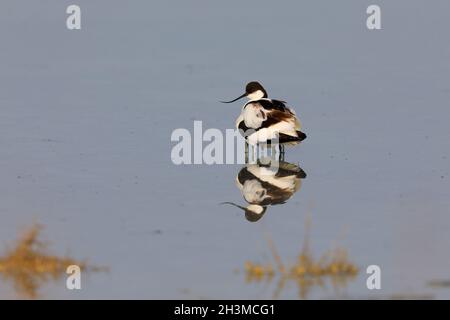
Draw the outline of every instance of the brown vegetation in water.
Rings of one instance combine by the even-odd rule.
[[[269,263],[263,264],[246,261],[244,270],[247,283],[257,282],[270,281],[275,277],[279,278],[277,287],[272,298],[278,298],[280,294],[287,282],[293,282],[297,285],[300,299],[306,299],[310,291],[313,287],[325,287],[325,282],[329,280],[332,286],[336,291],[347,286],[348,281],[355,278],[358,273],[358,267],[349,260],[347,251],[343,248],[336,248],[325,253],[319,259],[315,259],[309,248],[308,236],[306,236],[302,249],[297,258],[295,263],[288,265],[284,264],[277,252],[276,248],[271,238],[267,237],[268,242],[275,264]]]
[[[85,262],[75,260],[68,257],[60,257],[48,253],[48,245],[40,240],[39,236],[42,229],[41,225],[33,225],[18,239],[17,244],[4,255],[0,257],[0,275],[6,280],[12,282],[17,293],[21,296],[27,298],[37,298],[39,288],[44,284],[51,280],[56,281],[66,274],[66,270],[69,265],[75,265],[79,266],[81,270],[86,270],[87,266]],[[88,268],[91,270],[96,270],[99,268]]]

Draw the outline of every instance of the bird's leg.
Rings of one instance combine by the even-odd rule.
[[[264,144],[260,146],[259,150],[258,159],[265,158],[269,158],[269,146],[266,144]]]
[[[279,150],[280,154],[279,155],[280,161],[284,161],[285,157],[284,145],[280,144],[279,145]]]
[[[276,148],[274,144],[271,144],[271,158],[274,160],[276,160]]]
[[[257,155],[257,146],[258,145],[255,144],[251,145],[251,160],[250,160],[252,164],[255,163],[256,163]]]
[[[245,163],[248,164],[249,160],[249,146],[247,142],[245,142]]]
[[[253,145],[249,144],[247,146],[248,150],[247,159],[247,164],[252,163],[254,155],[253,156],[254,152],[254,148]]]

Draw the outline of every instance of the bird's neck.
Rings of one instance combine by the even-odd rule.
[[[249,98],[247,99],[254,100],[258,100],[263,98],[267,95],[266,94],[265,92],[261,90],[257,90],[257,91],[250,93],[247,97]]]

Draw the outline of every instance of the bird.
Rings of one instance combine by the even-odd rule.
[[[286,203],[301,187],[301,180],[306,178],[306,174],[298,165],[283,161],[272,161],[266,157],[258,160],[256,164],[248,164],[241,169],[236,178],[236,184],[241,192],[244,199],[248,204],[246,207],[230,202],[225,202],[221,203],[234,206],[244,211],[246,219],[250,222],[255,222],[261,219],[270,205],[278,205]]]
[[[301,130],[301,124],[295,112],[290,108],[286,106],[286,102],[281,100],[269,99],[267,92],[259,82],[255,81],[250,81],[245,88],[245,93],[237,98],[230,101],[219,101],[223,103],[232,103],[245,97],[249,99],[242,108],[241,114],[236,121],[236,127],[245,138],[247,143],[251,145],[278,142],[279,145],[283,144],[294,145],[304,140],[307,136]]]

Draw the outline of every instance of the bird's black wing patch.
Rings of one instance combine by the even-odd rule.
[[[248,128],[245,124],[244,120],[243,120],[238,124],[238,128],[242,136],[246,138],[252,133],[255,131],[247,131],[251,128]]]
[[[278,110],[287,111],[285,110],[289,111],[289,110],[286,105],[286,102],[285,101],[277,100],[272,100],[272,104],[276,107],[274,108]]]
[[[242,185],[246,182],[244,181],[256,179],[259,180],[258,178],[248,171],[247,167],[245,167],[241,169],[238,174],[238,180]]]
[[[276,100],[268,99],[270,100],[264,99],[262,99],[255,102],[259,103],[264,109],[269,110],[276,110],[283,111],[283,112],[288,110],[286,106],[284,101]]]
[[[303,179],[307,176],[305,172],[299,167],[290,163],[280,162],[278,170],[278,172],[276,173],[276,177],[283,177],[295,175],[298,178]]]
[[[295,142],[299,142],[303,140],[306,136],[305,134],[305,137],[296,137],[282,133],[279,133],[279,143],[283,144],[284,143]],[[297,131],[297,133],[299,132],[301,131]]]

